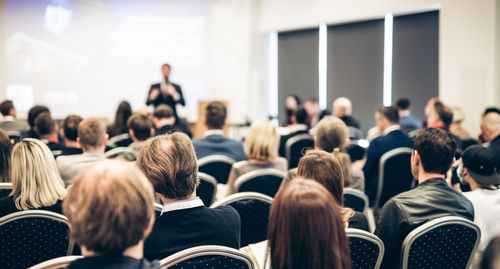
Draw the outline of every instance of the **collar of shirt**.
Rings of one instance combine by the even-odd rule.
[[[204,204],[202,200],[198,197],[189,199],[170,202],[164,204],[161,213],[162,214],[166,212],[193,208],[197,207],[204,206]]]
[[[204,137],[210,136],[213,135],[219,135],[224,136],[224,131],[221,129],[210,129],[212,130],[208,130],[204,133]]]
[[[5,116],[1,119],[4,121],[15,121],[16,119],[12,116],[8,115],[6,116]]]
[[[386,135],[393,131],[398,130],[400,130],[400,125],[396,125],[398,124],[390,126],[384,130],[383,134]]]

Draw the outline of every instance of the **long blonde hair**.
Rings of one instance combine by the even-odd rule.
[[[58,200],[62,200],[66,194],[64,183],[59,174],[53,155],[47,146],[38,140],[26,138],[22,140],[13,147],[11,159],[11,176],[13,189],[10,195],[14,197],[15,206],[20,210],[27,210],[51,206],[57,203]]]
[[[276,128],[270,121],[267,120],[263,121],[258,121],[254,122],[251,126],[247,137],[244,144],[246,152],[248,159],[255,159],[259,161],[272,162],[278,157],[279,141],[280,138]]]

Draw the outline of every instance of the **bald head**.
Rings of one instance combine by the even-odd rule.
[[[500,135],[500,114],[494,112],[490,112],[483,116],[483,117],[481,121],[481,130],[484,136],[487,140],[487,141],[491,141],[499,135]]]
[[[344,97],[340,97],[336,99],[335,99],[333,103],[333,115],[339,117],[340,117],[353,114],[352,113],[352,104],[350,100],[348,98]]]

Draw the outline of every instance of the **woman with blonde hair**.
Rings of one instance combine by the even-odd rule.
[[[341,165],[337,159],[331,154],[321,150],[310,150],[300,159],[297,174],[297,176],[312,179],[323,185],[332,195],[341,213],[343,222],[346,228],[355,228],[369,231],[368,223],[366,218],[362,213],[353,211],[352,209],[343,207],[343,197],[344,179]]]
[[[9,137],[5,131],[1,129],[0,130],[0,182],[10,182],[10,158],[12,147]]]
[[[61,205],[66,192],[63,182],[58,172],[56,164],[52,154],[48,147],[40,141],[35,139],[26,138],[22,140],[13,147],[11,158],[11,181],[13,185],[13,189],[9,196],[0,200],[0,216],[2,216],[19,211],[35,209],[52,211],[58,213],[62,213]]]
[[[280,138],[276,127],[271,122],[266,120],[267,121],[256,121],[251,126],[248,134],[244,143],[244,147],[248,160],[249,161],[241,161],[233,164],[229,177],[227,185],[227,194],[231,194],[233,192],[232,188],[236,179],[240,176],[251,171],[268,168],[273,168],[287,172],[287,160],[278,156],[279,144]]]

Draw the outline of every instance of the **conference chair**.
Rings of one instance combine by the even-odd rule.
[[[285,155],[287,159],[288,163],[289,169],[297,167],[300,159],[304,154],[306,149],[314,148],[314,140],[312,136],[308,134],[300,134],[302,135],[297,135],[290,138],[286,141],[285,148]]]
[[[270,209],[273,198],[263,194],[252,192],[243,192],[230,195],[222,200],[213,204],[210,208],[215,208],[219,206],[224,206],[228,205],[234,208],[239,213],[241,221],[241,247],[244,247],[250,244],[266,240],[267,234],[268,222]]]
[[[226,184],[233,164],[237,161],[229,157],[222,155],[211,155],[202,158],[198,160],[199,172],[205,173],[215,178],[217,182],[222,184]]]
[[[373,234],[359,229],[347,228],[346,232],[349,242],[350,254],[352,266],[353,269],[376,269],[380,267],[383,258],[384,252],[384,246],[382,240]]]
[[[368,198],[365,193],[357,189],[351,188],[344,188],[343,195],[343,205],[356,211],[361,212],[366,216],[371,233],[375,230],[375,220],[373,210],[368,206],[369,202]]]
[[[200,182],[199,186],[197,188],[196,193],[207,207],[209,207],[214,201],[216,196],[217,190],[217,180],[213,177],[207,174],[199,172],[198,175]]]
[[[105,152],[104,154],[106,158],[116,158],[120,156],[122,156],[126,159],[128,160],[133,158],[135,160],[137,156],[133,149],[129,147],[117,147]]]
[[[388,151],[381,156],[379,163],[379,171],[377,191],[372,208],[380,208],[392,197],[400,193],[410,190],[414,181],[411,171],[411,157],[413,149],[404,147],[401,147]]]
[[[169,268],[176,269],[194,269],[201,268],[224,269],[232,268],[237,269],[254,269],[255,265],[249,255],[242,251],[223,246],[211,245],[206,245],[204,246],[199,246],[190,248],[179,252],[165,258],[160,261],[160,268],[165,269]]]
[[[363,133],[360,129],[350,126],[348,126],[348,130],[349,138],[352,140],[357,140],[362,139],[364,138]]]
[[[405,269],[418,268],[445,268],[464,269],[469,267],[479,243],[481,235],[481,232],[478,226],[472,222],[464,218],[452,216],[448,216],[432,220],[415,229],[407,235],[402,245],[401,254],[401,268]]]
[[[74,244],[69,237],[69,228],[66,217],[60,214],[42,210],[28,210],[10,214],[0,218],[0,264],[6,268],[26,268],[53,258],[69,255],[73,253]]]
[[[6,133],[9,137],[11,144],[15,144],[20,141],[21,137],[21,132],[17,131],[6,131]]]
[[[83,258],[83,256],[63,256],[65,257],[60,257],[52,259],[49,260],[30,267],[30,269],[60,269],[65,268],[72,262],[81,258]]]
[[[126,147],[130,145],[133,141],[128,133],[124,133],[122,134],[111,137],[108,141],[106,145],[112,148],[122,147]]]
[[[7,197],[11,192],[13,187],[12,184],[13,183],[7,182],[3,183],[0,183],[0,199],[3,198]]]
[[[251,171],[240,176],[236,180],[233,186],[233,193],[244,192],[255,192],[264,194],[271,197],[274,197],[281,185],[284,177],[286,176],[286,172],[276,169],[270,168],[262,169]]]

